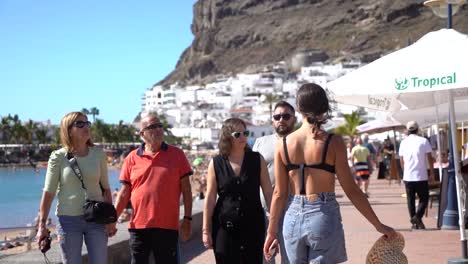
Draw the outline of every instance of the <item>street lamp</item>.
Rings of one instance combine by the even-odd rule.
[[[460,161],[456,144],[456,135],[455,131],[451,131],[450,143],[452,146],[451,165],[449,168],[449,173],[447,191],[447,207],[443,217],[443,223],[442,228],[452,229],[456,228],[456,221],[459,215],[461,216],[459,220],[459,225],[461,236],[460,241],[461,239],[462,257],[460,258],[450,258],[447,263],[464,263],[468,264],[468,255],[467,242],[465,228],[464,214],[461,213],[466,208],[461,208],[463,204],[456,197],[465,192],[460,192],[459,187],[459,179],[460,168],[459,164]],[[452,29],[452,16],[457,13],[460,7],[464,4],[466,0],[429,0],[424,2],[424,5],[431,8],[435,15],[443,18],[447,18],[447,28]],[[452,127],[456,128],[455,123],[455,112],[452,103],[449,109],[449,117]],[[449,100],[453,100],[451,91],[449,94]],[[457,202],[458,204],[458,209],[460,213],[457,215]]]

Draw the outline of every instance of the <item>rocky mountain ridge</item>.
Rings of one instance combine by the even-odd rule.
[[[424,6],[422,0],[198,0],[194,5],[194,17],[191,27],[194,37],[192,45],[185,50],[178,61],[176,69],[159,83],[168,84],[178,81],[188,84],[211,82],[216,74],[232,74],[260,69],[266,65],[280,61],[290,62],[292,57],[300,50],[319,50],[325,52],[329,60],[358,59],[370,61],[384,54],[405,46],[410,42],[415,41],[427,32],[446,27],[446,20],[435,16],[429,8]],[[462,33],[468,33],[468,4],[464,4],[453,18],[453,27]]]

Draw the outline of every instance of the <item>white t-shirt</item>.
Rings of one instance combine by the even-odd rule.
[[[348,148],[346,148],[347,152],[348,165],[351,169],[353,166],[353,164],[351,158],[352,160],[352,151]]]
[[[270,179],[273,187],[275,182],[274,171],[274,156],[275,146],[277,141],[279,137],[275,134],[270,135],[257,138],[253,147],[252,150],[260,153],[266,161]]]
[[[427,153],[432,153],[432,149],[430,143],[426,138],[411,134],[401,142],[399,153],[400,157],[403,158],[404,164],[404,172],[403,181],[428,181],[427,167]]]

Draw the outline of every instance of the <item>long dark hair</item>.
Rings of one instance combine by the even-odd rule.
[[[316,84],[312,83],[308,83],[301,86],[297,93],[296,97],[297,108],[300,113],[306,118],[308,123],[312,126],[312,131],[314,134],[320,130],[321,126],[327,122],[331,117],[331,109],[326,91],[320,86]]]
[[[222,125],[220,137],[218,145],[219,150],[219,154],[225,157],[229,156],[231,152],[232,148],[232,144],[231,139],[233,138],[231,134],[234,130],[236,126],[241,125],[245,128],[247,127],[244,121],[238,118],[229,118],[223,122],[223,127]],[[248,144],[246,144],[245,149],[245,151],[251,151],[251,150]]]

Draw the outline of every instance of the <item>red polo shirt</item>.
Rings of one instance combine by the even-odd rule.
[[[120,181],[131,186],[131,203],[134,211],[128,226],[129,229],[160,228],[178,230],[179,220],[179,213],[181,189],[181,179],[193,173],[185,155],[181,149],[162,142],[160,151],[153,157],[143,154],[144,143],[137,149],[131,152],[125,159],[121,170]]]

